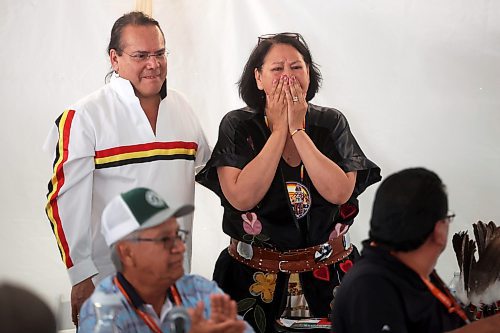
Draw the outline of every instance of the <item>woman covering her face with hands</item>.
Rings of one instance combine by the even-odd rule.
[[[225,292],[238,302],[239,313],[259,332],[275,332],[276,319],[284,317],[327,317],[330,312],[335,288],[358,255],[349,242],[347,231],[358,211],[357,196],[370,185],[380,180],[380,169],[364,155],[350,131],[346,118],[336,109],[318,106],[309,103],[319,89],[321,76],[302,37],[294,32],[260,36],[258,43],[248,59],[239,83],[239,92],[247,107],[229,112],[221,121],[218,140],[209,162],[197,176],[197,181],[215,192],[220,198],[224,208],[223,231],[231,237],[230,246],[221,253],[214,270],[214,279]]]

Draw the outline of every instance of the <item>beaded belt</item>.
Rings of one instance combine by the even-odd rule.
[[[233,258],[242,263],[255,269],[271,273],[283,272],[288,273],[300,273],[314,270],[323,266],[327,266],[335,263],[347,257],[352,251],[352,246],[349,241],[349,236],[346,234],[342,236],[332,239],[325,243],[311,247],[280,252],[266,248],[253,246],[247,243],[232,239],[228,248],[228,252]]]

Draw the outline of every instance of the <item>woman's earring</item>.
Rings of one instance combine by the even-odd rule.
[[[113,74],[115,76],[113,77],[119,78],[120,76],[118,72],[118,71],[115,70]]]

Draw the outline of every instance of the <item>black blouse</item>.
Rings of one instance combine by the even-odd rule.
[[[292,208],[282,171],[285,161],[281,160],[269,189],[259,204],[247,212],[238,211],[229,203],[222,192],[217,175],[217,167],[228,166],[242,169],[255,158],[264,146],[271,133],[265,122],[263,114],[248,108],[231,111],[222,119],[219,130],[218,141],[206,166],[196,177],[196,181],[215,192],[221,199],[221,203],[224,208],[223,231],[233,238],[248,242],[258,246],[271,247],[280,251],[308,247],[326,242],[336,223],[351,224],[358,210],[357,196],[363,192],[367,187],[381,179],[380,168],[365,156],[351,132],[345,116],[339,110],[309,104],[306,120],[306,132],[319,150],[346,172],[357,171],[357,178],[353,194],[348,203],[340,207],[325,200],[315,188],[305,172],[304,181],[311,194],[311,206],[307,216],[306,228],[300,227]]]

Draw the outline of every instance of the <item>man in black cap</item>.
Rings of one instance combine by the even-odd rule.
[[[369,332],[448,332],[497,332],[500,325],[500,316],[498,315],[467,325],[469,321],[465,313],[444,285],[434,270],[435,265],[447,242],[449,224],[455,215],[448,213],[447,196],[444,185],[436,174],[423,168],[415,168],[401,171],[388,177],[380,186],[375,197],[370,225],[369,239],[363,243],[362,257],[345,276],[341,285],[335,294],[332,331],[336,333],[354,332],[358,333]]]

